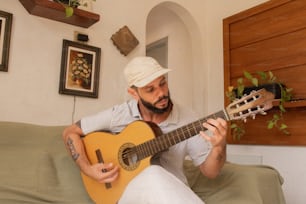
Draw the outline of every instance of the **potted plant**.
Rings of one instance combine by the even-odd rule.
[[[265,72],[259,71],[254,74],[244,71],[243,73],[243,77],[237,79],[237,87],[230,86],[227,90],[226,95],[231,102],[242,97],[243,95],[248,94],[253,90],[258,90],[264,88],[268,91],[274,93],[275,99],[279,99],[278,107],[279,111],[272,116],[267,122],[267,128],[270,129],[275,128],[287,135],[289,135],[288,126],[284,122],[283,115],[286,111],[284,105],[285,101],[290,101],[292,96],[291,93],[292,89],[287,87],[277,79],[271,71]],[[231,123],[231,127],[234,139],[239,139],[245,134],[244,123],[240,121],[236,121]],[[247,86],[244,84],[250,84],[253,86]]]
[[[82,6],[87,7],[88,5],[89,4],[85,1],[81,0],[52,0],[63,5],[65,9],[66,18],[67,17],[71,17],[73,15],[74,9],[75,8],[79,7],[77,6]],[[94,1],[96,0],[91,0]]]

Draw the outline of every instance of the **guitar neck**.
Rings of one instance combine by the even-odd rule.
[[[230,120],[229,119],[225,110],[221,110],[204,118],[202,118],[194,122],[190,123],[170,132],[159,136],[158,137],[151,140],[149,140],[135,147],[138,157],[139,161],[149,156],[151,156],[168,149],[170,147],[181,142],[190,138],[196,135],[201,131],[204,131],[208,129],[204,128],[202,124],[208,120],[210,118],[215,118],[213,119],[222,118],[226,120]]]

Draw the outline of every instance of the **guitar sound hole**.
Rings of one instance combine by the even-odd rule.
[[[135,145],[131,143],[126,143],[120,147],[119,152],[119,162],[124,169],[129,170],[133,170],[137,168],[139,164],[137,153],[135,151]]]
[[[129,148],[128,148],[124,150],[123,153],[124,157],[123,155],[123,162],[127,165],[129,166],[134,165],[137,163],[137,156],[135,152],[133,152],[133,149]]]

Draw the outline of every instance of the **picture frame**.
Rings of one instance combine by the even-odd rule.
[[[59,88],[59,94],[65,94],[85,97],[98,98],[100,68],[101,52],[100,48],[64,39],[63,41],[62,50],[61,66]]]
[[[10,45],[11,34],[12,24],[13,14],[3,11],[0,10],[0,71],[7,72],[8,72],[9,55]]]

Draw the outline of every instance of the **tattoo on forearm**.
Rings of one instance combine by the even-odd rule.
[[[67,145],[71,153],[71,155],[74,161],[76,161],[78,159],[79,155],[79,153],[77,153],[75,147],[73,143],[73,141],[69,136],[67,143]]]

